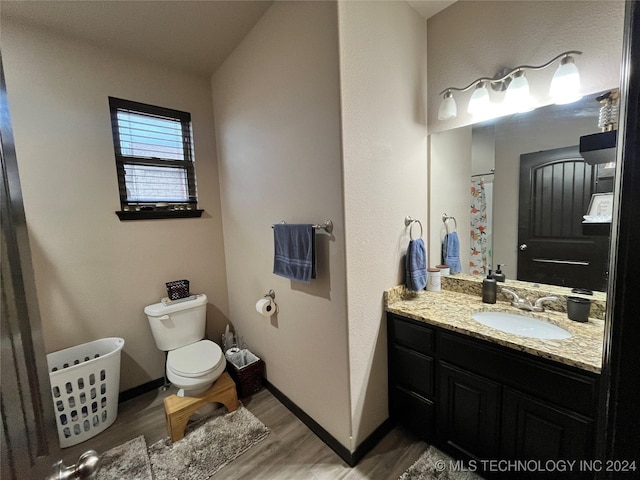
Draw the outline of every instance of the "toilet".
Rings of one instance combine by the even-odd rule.
[[[180,389],[178,396],[193,396],[205,391],[225,372],[226,360],[220,347],[212,341],[203,339],[205,335],[207,296],[202,294],[191,299],[168,304],[158,303],[144,307],[144,312],[147,316],[156,345],[160,350],[168,352],[166,364],[166,376],[171,383]]]

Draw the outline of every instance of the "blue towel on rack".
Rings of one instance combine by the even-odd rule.
[[[316,278],[315,245],[315,232],[312,224],[274,224],[274,266],[273,273],[289,279],[306,283],[310,283],[311,279]]]
[[[417,291],[422,290],[425,288],[427,282],[426,249],[422,237],[415,240],[410,240],[407,250],[406,257],[406,285],[409,290]]]
[[[462,272],[462,268],[460,260],[460,247],[457,232],[454,231],[445,235],[442,248],[443,263],[449,265],[451,274]]]

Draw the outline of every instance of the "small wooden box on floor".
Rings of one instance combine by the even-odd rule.
[[[184,435],[185,428],[190,417],[201,407],[207,403],[217,402],[226,406],[229,412],[235,411],[239,407],[236,385],[227,372],[224,372],[208,390],[193,397],[179,397],[176,395],[172,395],[164,399],[165,414],[168,432],[171,438],[172,442],[182,439]]]

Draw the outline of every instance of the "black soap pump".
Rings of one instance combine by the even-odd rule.
[[[504,273],[502,272],[501,267],[505,265],[503,264],[498,264],[497,269],[493,274],[493,278],[498,282],[505,282],[506,277]]]
[[[497,287],[497,283],[492,274],[492,270],[489,270],[487,277],[483,280],[482,285],[482,299],[483,303],[496,304]]]

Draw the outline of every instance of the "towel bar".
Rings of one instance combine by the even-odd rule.
[[[332,233],[333,229],[333,223],[331,220],[327,220],[321,224],[314,224],[312,227],[317,230],[319,229],[323,229],[324,230],[328,233]],[[287,222],[281,221],[282,225],[283,224]],[[272,228],[275,226],[273,225],[270,227]]]

